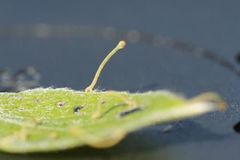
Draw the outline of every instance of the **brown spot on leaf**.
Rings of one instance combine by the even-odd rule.
[[[65,102],[58,102],[57,105],[59,107],[63,107],[65,104]]]

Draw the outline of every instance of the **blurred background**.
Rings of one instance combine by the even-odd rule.
[[[0,158],[5,159],[78,159],[82,158],[91,159],[190,159],[239,159],[240,137],[239,133],[240,127],[236,127],[240,119],[239,97],[240,93],[239,83],[240,77],[239,70],[240,54],[239,56],[240,26],[240,2],[236,0],[203,0],[199,1],[185,0],[179,1],[175,0],[149,1],[140,0],[104,1],[50,0],[35,1],[27,0],[0,0],[0,91],[18,91],[39,86],[48,87],[68,87],[73,89],[82,90],[90,83],[97,68],[101,61],[112,48],[122,39],[127,41],[127,47],[114,57],[105,68],[98,84],[98,89],[127,90],[133,92],[141,92],[151,90],[166,89],[180,93],[190,97],[205,91],[215,91],[222,95],[230,105],[227,113],[212,113],[198,118],[165,125],[157,125],[132,134],[120,144],[113,148],[99,151],[86,147],[60,153],[25,155],[11,155],[0,153]]]

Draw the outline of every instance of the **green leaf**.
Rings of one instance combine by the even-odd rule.
[[[220,98],[215,93],[207,93],[189,100],[168,91],[161,91],[141,93],[133,93],[112,91],[100,92],[90,92],[74,91],[66,88],[56,89],[48,88],[46,89],[41,88],[15,93],[0,93],[0,150],[8,152],[18,153],[35,152],[44,152],[58,150],[62,150],[85,145],[102,148],[106,147],[110,147],[116,144],[121,140],[129,133],[154,124],[172,121],[196,116],[208,112],[223,109],[224,105]]]

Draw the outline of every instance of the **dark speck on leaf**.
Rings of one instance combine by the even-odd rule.
[[[74,113],[79,113],[82,108],[85,108],[82,106],[74,106]]]
[[[66,104],[64,102],[60,102],[56,105],[58,105],[58,107],[62,107]]]
[[[141,108],[137,107],[135,108],[121,112],[119,115],[120,117],[124,117],[130,114],[132,114],[136,112],[141,111]]]

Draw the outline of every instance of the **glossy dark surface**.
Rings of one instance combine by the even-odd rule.
[[[190,97],[202,92],[211,91],[217,92],[223,96],[229,105],[227,112],[223,113],[213,113],[196,118],[171,124],[153,126],[131,134],[117,146],[109,149],[97,150],[86,147],[57,153],[13,155],[0,152],[0,159],[18,160],[23,159],[86,159],[166,159],[176,160],[180,159],[195,160],[210,159],[223,160],[227,159],[238,160],[240,156],[240,134],[234,131],[233,127],[240,121],[240,89],[239,85],[240,77],[224,66],[210,60],[189,54],[182,54],[179,50],[168,48],[156,48],[150,40],[149,43],[137,43],[130,44],[107,65],[102,75],[98,85],[100,89],[129,90],[133,92],[162,89],[167,89],[178,92]],[[21,24],[35,24],[42,23],[60,25],[81,25],[105,27],[110,26],[118,30],[139,30],[156,35],[162,35],[193,43],[198,46],[212,50],[218,55],[230,62],[237,71],[240,67],[235,58],[240,49],[239,44],[240,36],[239,1],[211,1],[205,0],[194,2],[189,0],[177,1],[93,1],[61,1],[57,0],[51,1],[16,1],[0,1],[0,22],[1,26]],[[41,38],[34,36],[12,36],[7,35],[0,35],[0,68],[8,68],[15,72],[28,66],[34,66],[41,74],[40,85],[46,87],[50,86],[57,87],[69,87],[75,89],[84,89],[92,78],[98,65],[103,58],[117,43],[117,39],[112,40],[103,40],[100,35],[90,36],[57,36]]]

